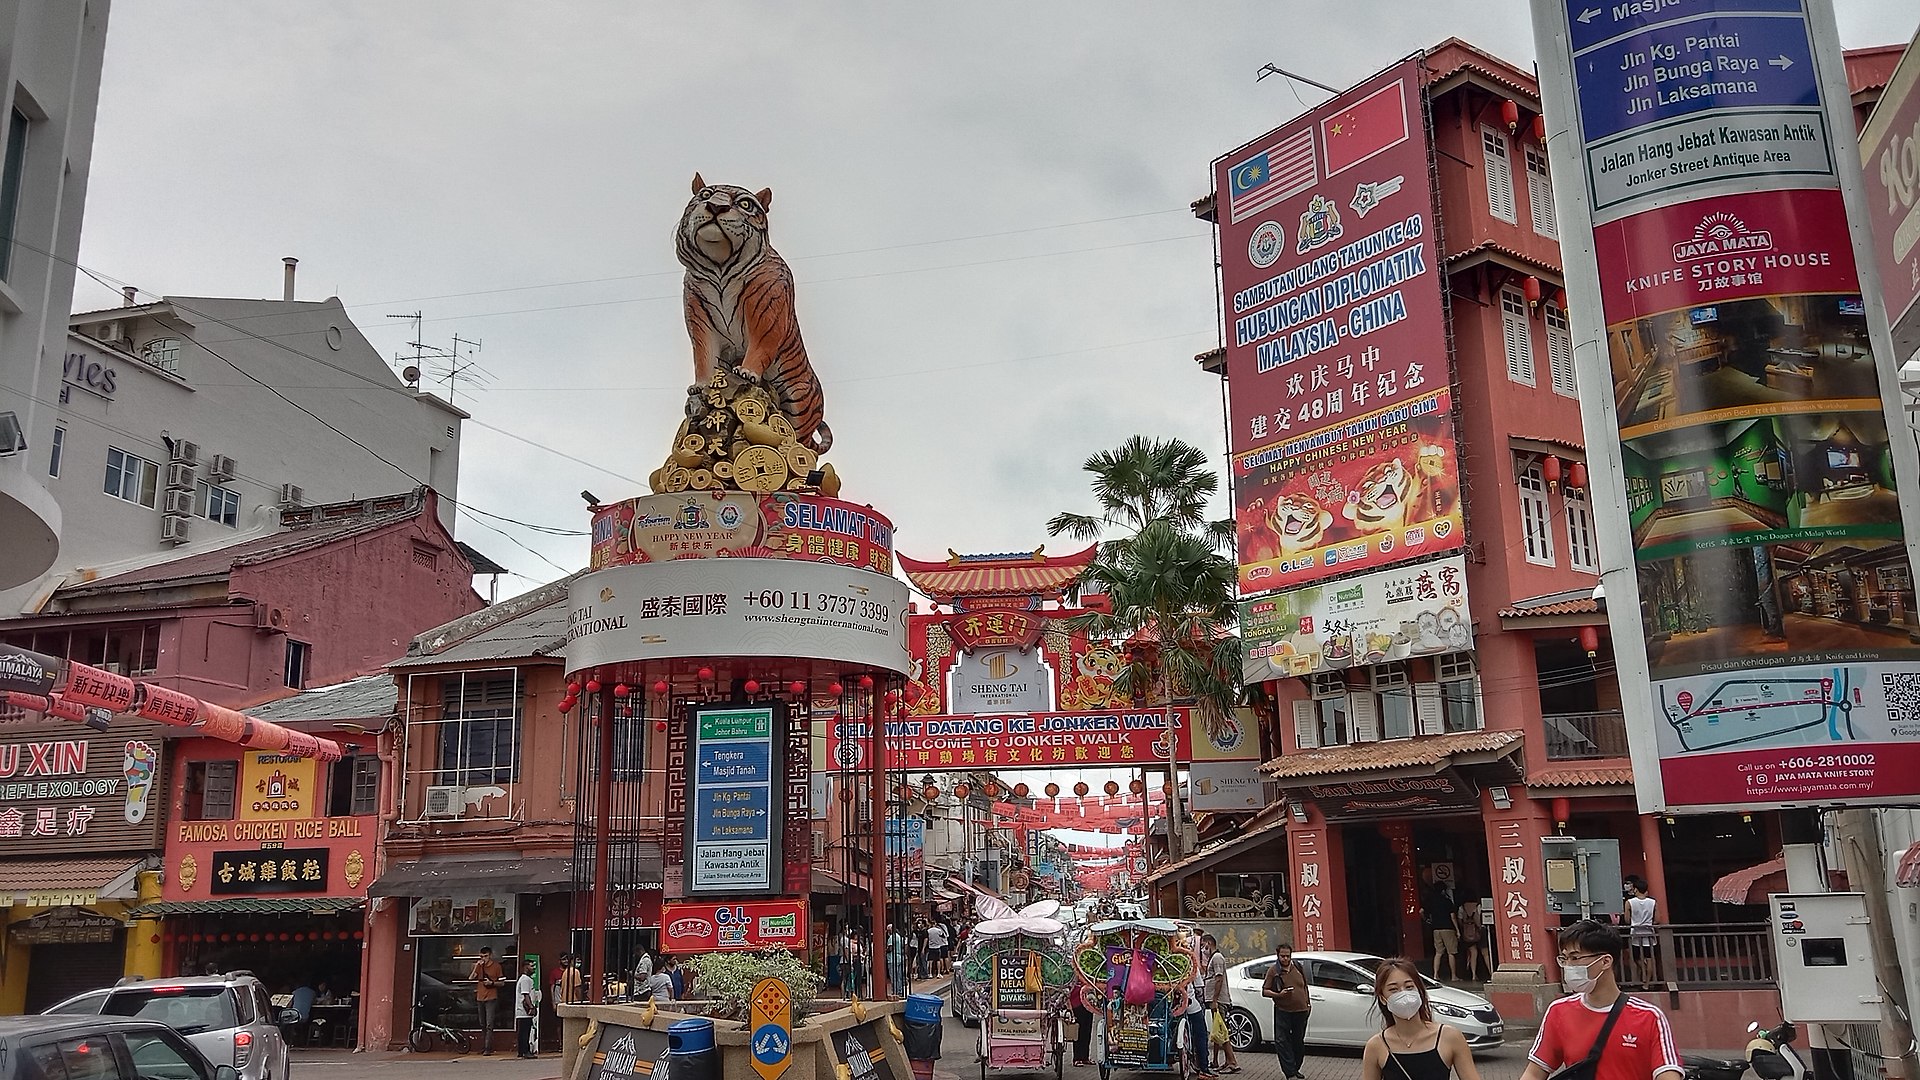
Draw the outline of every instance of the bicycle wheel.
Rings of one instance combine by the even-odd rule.
[[[472,1038],[469,1032],[463,1029],[452,1029],[449,1034],[449,1040],[453,1045],[457,1052],[463,1055],[471,1053],[473,1048]]]
[[[416,1053],[426,1053],[432,1049],[433,1035],[426,1027],[416,1027],[409,1035],[409,1048]]]

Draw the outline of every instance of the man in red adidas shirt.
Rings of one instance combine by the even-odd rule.
[[[1545,1013],[1521,1080],[1545,1080],[1553,1071],[1587,1058],[1621,992],[1615,979],[1625,944],[1616,927],[1585,919],[1561,931],[1559,959],[1564,985],[1572,994],[1552,1003]],[[1666,1018],[1656,1006],[1629,996],[1596,1064],[1596,1080],[1650,1080],[1670,1072],[1676,1080],[1685,1075]]]

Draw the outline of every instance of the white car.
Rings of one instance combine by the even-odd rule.
[[[1369,954],[1346,952],[1298,952],[1292,956],[1307,978],[1312,1011],[1305,1039],[1309,1045],[1362,1048],[1384,1026],[1373,996],[1374,973],[1383,959]],[[1231,965],[1227,974],[1230,1005],[1226,1017],[1233,1049],[1243,1051],[1271,1038],[1274,1028],[1275,1003],[1262,994],[1265,979],[1275,960],[1271,957]],[[1485,997],[1422,977],[1436,1019],[1460,1030],[1472,1048],[1493,1048],[1502,1045],[1504,1026],[1496,1010]]]

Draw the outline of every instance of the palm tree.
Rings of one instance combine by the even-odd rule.
[[[1192,697],[1201,723],[1214,724],[1240,703],[1240,642],[1231,634],[1236,612],[1237,565],[1221,552],[1232,535],[1232,521],[1210,522],[1204,512],[1219,483],[1203,452],[1177,439],[1153,441],[1136,435],[1116,449],[1090,456],[1083,468],[1093,476],[1092,489],[1102,511],[1097,515],[1060,513],[1049,522],[1049,533],[1090,541],[1113,529],[1124,535],[1102,541],[1093,561],[1071,588],[1069,599],[1103,592],[1111,602],[1111,613],[1090,611],[1067,621],[1070,627],[1094,638],[1130,642],[1126,665],[1114,680],[1115,688],[1138,699],[1157,693],[1169,706],[1176,697]],[[1178,838],[1169,830],[1170,851],[1178,851]],[[1179,821],[1178,802],[1174,802],[1174,824]]]

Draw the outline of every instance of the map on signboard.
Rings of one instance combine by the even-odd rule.
[[[1820,677],[1784,678],[1756,674],[1716,676],[1711,683],[1712,689],[1703,694],[1690,689],[1676,689],[1671,681],[1658,686],[1663,712],[1685,751],[1702,751],[1736,746],[1779,745],[1854,741],[1857,737],[1851,718],[1859,692],[1849,690],[1850,668],[1836,667]]]

